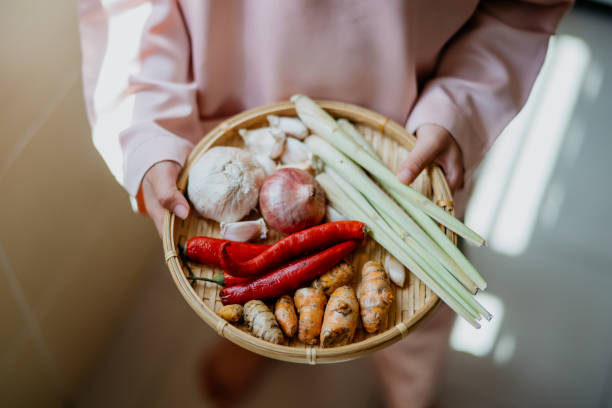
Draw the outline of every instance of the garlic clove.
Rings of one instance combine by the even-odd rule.
[[[248,149],[257,155],[265,155],[272,159],[277,159],[283,153],[285,142],[287,138],[284,132],[280,129],[267,127],[251,130],[241,129],[238,131]]]
[[[267,235],[267,227],[263,218],[253,221],[245,221],[226,223],[222,222],[220,225],[222,237],[225,239],[233,241],[246,242],[255,239],[266,239]]]
[[[309,173],[314,176],[316,172],[310,160],[302,162],[290,164],[282,165],[278,167],[278,169],[289,168],[295,168],[303,170]]]
[[[293,117],[281,117],[274,115],[268,115],[267,118],[268,122],[271,127],[278,128],[288,135],[296,138],[302,140],[306,138],[309,134],[308,128],[305,125],[299,118]]]
[[[326,222],[330,222],[343,221],[348,219],[345,217],[335,209],[331,206],[328,204],[326,207]]]
[[[400,263],[396,258],[389,254],[386,254],[384,262],[384,266],[387,273],[392,282],[398,286],[403,287],[405,283],[406,277],[406,270],[403,264]]]
[[[304,143],[292,138],[287,138],[284,151],[280,159],[282,164],[291,164],[302,163],[310,160],[311,155],[311,151]]]
[[[274,172],[277,168],[277,166],[275,162],[266,155],[258,154],[260,155],[255,155],[254,157],[264,170],[267,176]]]

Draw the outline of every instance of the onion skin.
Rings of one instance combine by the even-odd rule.
[[[282,233],[289,234],[302,230],[321,223],[326,213],[325,193],[316,180],[306,171],[295,168],[284,168],[276,171],[266,178],[260,190],[259,204],[261,213],[268,226]]]

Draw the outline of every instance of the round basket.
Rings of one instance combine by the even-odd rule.
[[[352,344],[334,348],[308,347],[295,338],[290,340],[288,345],[276,345],[252,336],[244,326],[234,326],[219,317],[216,313],[222,305],[218,295],[220,287],[213,283],[202,281],[191,283],[187,278],[188,272],[178,255],[178,244],[182,245],[191,237],[200,235],[220,237],[219,223],[199,217],[193,210],[187,220],[180,220],[167,211],[163,231],[163,246],[166,260],[172,277],[184,299],[197,314],[220,335],[242,347],[267,357],[285,361],[311,364],[341,362],[363,356],[388,346],[402,339],[424,318],[433,310],[439,301],[438,297],[412,274],[408,274],[404,288],[392,285],[395,295],[393,304],[386,320],[378,334],[368,334],[359,327]],[[319,101],[319,105],[336,118],[350,119],[365,136],[390,169],[395,171],[414,144],[415,138],[400,125],[379,114],[357,106],[339,102]],[[262,127],[267,124],[266,115],[296,116],[294,105],[287,101],[250,110],[229,118],[208,133],[191,153],[177,183],[180,191],[185,192],[190,167],[210,148],[217,145],[244,146],[237,129]],[[453,214],[452,196],[440,168],[434,165],[427,170],[426,176],[430,177],[431,191],[423,192]],[[374,240],[367,238],[350,259],[355,269],[354,288],[359,286],[361,266],[368,260],[383,260],[386,253]],[[223,270],[190,263],[194,275],[210,278]],[[456,236],[448,230],[447,235],[456,243]],[[280,236],[273,233],[269,242],[276,241]]]

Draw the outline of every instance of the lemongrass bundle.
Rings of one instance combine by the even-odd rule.
[[[438,226],[428,217],[402,198],[398,192],[392,189],[387,189],[390,195],[407,210],[410,215],[414,217],[417,222],[423,229],[428,232],[440,246],[470,278],[480,290],[485,290],[487,286],[486,282],[483,278],[457,247],[448,239],[443,239],[443,234],[438,231]],[[351,137],[361,145],[367,144],[371,148],[367,149],[373,157],[382,162],[360,132],[347,120],[340,119],[338,122],[345,131],[345,135]],[[385,182],[377,177],[377,179],[382,185],[386,186]],[[419,176],[415,182],[419,180]]]
[[[477,271],[442,231],[432,218],[438,221],[449,229],[478,244],[484,244],[484,240],[458,220],[417,192],[399,182],[391,171],[387,169],[365,137],[346,119],[336,121],[310,99],[301,95],[292,97],[299,117],[318,136],[310,136],[305,143],[325,166],[325,170],[316,177],[325,190],[332,205],[345,216],[363,221],[371,228],[373,237],[399,261],[413,272],[459,314],[476,327],[481,316],[491,320],[491,314],[471,296],[478,288],[485,289],[487,284]],[[363,170],[360,165],[372,175],[386,191],[380,188]]]
[[[374,158],[365,148],[354,141],[337,123],[332,117],[309,98],[303,95],[294,95],[291,99],[295,104],[297,113],[300,118],[314,133],[319,135],[335,147],[343,152],[354,161],[358,163],[371,174],[385,184],[385,189],[395,191],[401,199],[400,204],[405,201],[468,240],[480,246],[485,244],[484,239],[461,222],[446,212],[421,194],[401,183],[391,171],[382,163]]]

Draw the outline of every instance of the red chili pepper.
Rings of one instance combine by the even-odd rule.
[[[298,259],[267,274],[249,283],[223,288],[220,293],[221,300],[224,305],[231,304],[243,304],[249,300],[274,298],[290,292],[327,271],[338,263],[358,246],[360,240],[352,240],[343,242],[316,254]]]
[[[241,262],[234,259],[230,249],[235,244],[231,242],[221,244],[219,257],[222,268],[232,275],[242,277],[260,275],[283,264],[288,260],[304,254],[314,252],[346,240],[363,239],[365,223],[357,221],[340,221],[322,224],[290,235],[282,239],[263,252],[249,260]]]
[[[221,245],[226,242],[232,242],[231,250],[228,247],[228,256],[238,262],[243,262],[251,259],[271,247],[271,245],[236,242],[220,239],[201,236],[190,238],[187,242],[185,248],[185,253],[188,259],[207,265],[214,267],[221,267],[219,256]]]
[[[214,282],[222,286],[233,286],[239,284],[244,284],[253,280],[255,278],[248,278],[234,277],[226,272],[217,275],[212,278],[196,277],[190,267],[187,261],[184,247],[179,246],[180,251],[179,252],[180,257],[189,275],[187,279],[192,281],[197,280]],[[204,237],[196,237],[201,239],[197,241],[206,241],[214,244],[214,241],[219,241],[219,245],[225,240],[219,240],[219,239]],[[264,249],[268,245],[261,245],[260,251]],[[252,246],[255,244],[250,244],[248,245]]]

